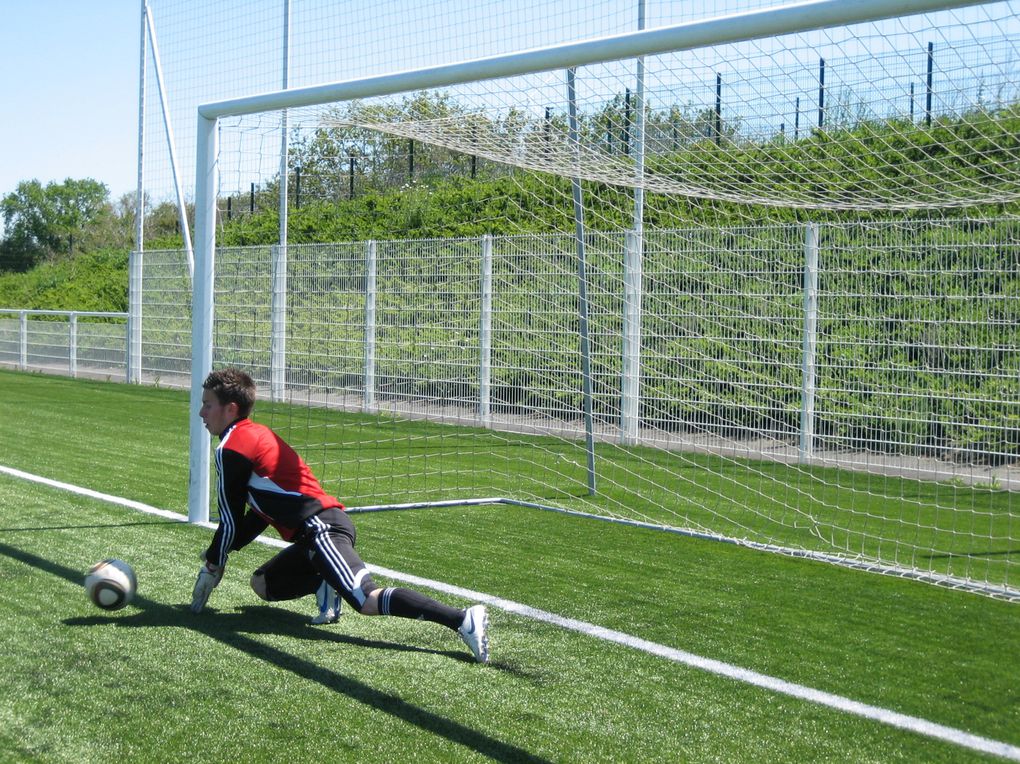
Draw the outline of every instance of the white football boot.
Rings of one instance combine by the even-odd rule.
[[[316,592],[316,598],[318,606],[318,613],[312,619],[312,624],[318,625],[335,623],[341,615],[343,602],[338,592],[324,580]]]
[[[460,637],[472,652],[477,662],[486,664],[489,660],[488,629],[489,621],[486,609],[483,605],[474,605],[466,610],[464,619],[458,630]]]

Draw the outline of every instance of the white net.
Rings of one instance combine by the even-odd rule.
[[[572,104],[564,70],[288,111],[286,185],[281,184],[282,113],[220,119],[214,363],[249,367],[277,402],[260,404],[265,415],[305,452],[330,489],[352,507],[497,499],[704,534],[1017,598],[1020,399],[1020,240],[1016,213],[1020,176],[1020,16],[1016,2],[989,5],[578,68]],[[636,29],[639,3],[570,3],[380,4],[373,19],[295,0],[292,6],[290,86],[414,68]],[[225,70],[191,99],[196,102],[279,89],[280,3],[267,3],[245,21],[260,53],[250,71]],[[642,3],[646,27],[778,5],[736,2],[695,15],[677,3]],[[231,11],[208,7],[186,22],[180,5],[152,3],[165,30],[196,23],[218,27]],[[223,58],[230,45],[218,40],[188,60],[197,73],[203,56]],[[278,225],[281,189],[286,188],[288,225]]]
[[[922,46],[848,58],[817,59],[811,66],[798,62],[809,49],[784,51],[795,62],[780,66],[772,53],[734,46],[709,63],[692,54],[654,57],[646,63],[645,124],[638,125],[633,66],[587,66],[579,71],[579,141],[569,141],[562,73],[488,83],[477,89],[460,88],[441,100],[405,99],[400,108],[340,107],[312,119],[320,128],[365,128],[517,167],[627,187],[637,186],[665,195],[802,209],[847,210],[944,208],[1015,201],[1020,190],[1017,157],[1017,84],[993,62],[1017,58],[1017,43],[999,36],[931,50],[931,61],[938,60],[938,97],[926,104],[928,51]],[[644,135],[644,169],[638,172],[635,154],[639,128]],[[920,85],[910,96],[909,84]]]

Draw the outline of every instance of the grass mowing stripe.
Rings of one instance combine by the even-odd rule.
[[[897,728],[980,752],[1020,762],[1020,747],[976,735],[951,727],[794,683],[721,661],[701,656],[583,621],[564,617],[510,600],[377,566],[369,565],[372,571],[386,577],[484,603],[511,613],[543,622],[599,639],[619,644],[717,675],[875,721]],[[0,472],[16,477],[172,520],[188,522],[185,516],[138,502],[47,478],[0,465]],[[287,547],[287,542],[267,537],[260,537],[255,540],[272,547]],[[205,527],[216,527],[211,523],[201,523]]]
[[[72,484],[47,478],[2,465],[0,465],[0,472],[15,477],[84,496],[143,512],[182,522],[187,522],[187,517],[167,510],[162,510],[143,503],[120,497],[115,496]]]

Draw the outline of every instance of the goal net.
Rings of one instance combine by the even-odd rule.
[[[489,37],[414,59],[424,42],[393,54],[400,66],[374,68],[330,86],[250,87],[235,80],[230,99],[205,104],[197,146],[193,387],[209,366],[240,365],[256,375],[264,394],[256,413],[299,447],[329,489],[354,509],[498,502],[575,513],[862,567],[1011,598],[1020,597],[1020,236],[1020,5],[906,3],[929,13],[878,20],[847,18],[839,3],[731,3],[724,18],[664,18],[665,9],[636,2],[602,19],[616,36],[563,46],[607,29],[557,29],[554,5],[525,3],[529,35],[488,46]],[[207,470],[208,441],[193,430],[193,470]],[[292,25],[312,20],[295,1]],[[415,19],[382,16],[400,29]],[[382,38],[364,52],[382,56]]]

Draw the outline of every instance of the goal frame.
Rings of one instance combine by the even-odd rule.
[[[669,26],[396,73],[271,92],[202,104],[197,108],[194,263],[190,403],[193,415],[189,417],[189,471],[188,516],[191,523],[208,522],[210,489],[210,437],[197,415],[202,396],[202,383],[212,367],[218,159],[218,123],[222,118],[348,101],[487,80],[574,68],[587,65],[682,51],[853,24],[981,5],[985,0],[825,0],[812,1]]]

